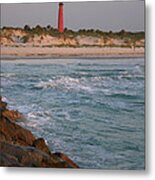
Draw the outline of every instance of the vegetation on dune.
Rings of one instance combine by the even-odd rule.
[[[40,38],[40,45],[45,36],[61,39],[63,38],[65,42],[68,38],[69,41],[70,39],[69,44],[67,40],[67,42],[60,44],[62,43],[55,45],[60,47],[63,46],[69,46],[67,47],[78,46],[82,47],[85,46],[91,46],[108,47],[106,46],[113,47],[144,47],[144,43],[145,33],[143,32],[129,32],[122,29],[121,31],[117,32],[110,31],[108,32],[102,31],[98,29],[97,30],[91,29],[79,29],[78,31],[74,31],[70,29],[66,28],[64,28],[64,32],[59,34],[58,29],[54,28],[50,25],[45,26],[47,27],[42,27],[39,25],[34,26],[36,27],[30,27],[29,25],[25,25],[24,28],[14,27],[4,27],[0,29],[0,33],[2,41],[5,37],[7,42],[7,40],[14,42],[26,43],[33,40],[36,36]],[[90,38],[94,39],[94,43],[95,41],[95,37],[100,43],[89,44],[89,43],[84,44],[80,44],[79,41],[80,38]],[[53,46],[54,45],[49,43],[47,46]],[[71,43],[70,41],[72,41],[74,40],[77,42]],[[117,43],[118,41],[123,43]],[[44,43],[43,46],[46,46]]]

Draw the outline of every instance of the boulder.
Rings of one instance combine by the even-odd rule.
[[[66,155],[60,152],[53,153],[55,154],[55,155],[64,161],[67,162],[70,166],[75,168],[79,168],[79,166],[75,163]]]
[[[17,111],[5,109],[5,110],[2,111],[2,115],[7,118],[13,121],[23,119],[23,115]]]
[[[33,146],[42,151],[48,154],[51,154],[50,150],[49,149],[49,148],[45,142],[46,141],[42,138],[37,138],[39,139],[34,140],[32,146]]]
[[[9,110],[7,107],[7,103],[2,101],[2,97],[0,95],[0,117],[2,117],[2,116],[7,118],[8,119],[15,121],[16,120],[23,119],[24,118],[22,114],[16,110],[17,111],[13,110]]]
[[[0,109],[2,110],[6,109],[7,105],[7,103],[2,101],[2,97],[0,95]]]
[[[0,148],[1,152],[0,156],[0,165],[7,166],[14,166],[33,167],[53,167],[67,168],[71,168],[71,166],[67,163],[65,161],[61,161],[57,158],[51,156],[31,146],[21,146],[13,144],[8,143],[3,141],[0,141]]]
[[[17,158],[11,155],[6,153],[7,152],[2,152],[2,148],[1,150],[0,155],[0,166],[9,167],[20,167],[24,166],[20,163],[19,162]],[[1,141],[0,144],[1,146]]]
[[[4,140],[9,142],[11,143],[18,144],[23,146],[32,145],[34,140],[35,140],[35,138],[31,132],[29,130],[25,129],[17,124],[14,123],[16,122],[11,121],[5,117],[2,116],[2,119],[0,121],[0,139],[4,139]]]

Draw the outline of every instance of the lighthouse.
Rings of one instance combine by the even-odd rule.
[[[63,17],[63,3],[61,3],[63,2],[59,3],[59,7],[58,20],[58,30],[60,33],[64,32],[64,26],[63,22],[64,24]]]

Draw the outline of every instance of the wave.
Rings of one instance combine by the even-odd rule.
[[[7,102],[8,100],[6,97],[2,96],[2,100],[3,102]]]
[[[46,88],[51,87],[55,87],[59,85],[63,85],[74,84],[78,84],[79,82],[79,80],[77,79],[72,78],[68,77],[62,77],[59,79],[50,79],[47,81],[43,81],[39,82],[36,86],[35,84],[35,87],[41,87]]]
[[[110,94],[106,96],[109,96],[113,98],[117,98],[130,99],[139,99],[139,96],[137,95],[135,95],[123,93],[119,92],[121,93],[114,93],[110,95]]]
[[[39,117],[49,117],[52,115],[47,111],[35,111],[37,112],[32,112],[28,113],[28,117],[34,119],[38,118]]]
[[[86,79],[82,78],[80,79],[76,78],[72,78],[68,76],[62,76],[62,77],[55,79],[51,79],[47,81],[41,81],[38,83],[34,85],[34,87],[39,89],[42,88],[40,89],[53,88],[60,89],[73,90],[71,89],[75,90],[79,90],[90,91],[91,93],[92,89],[91,87],[88,83]]]
[[[85,91],[91,93],[92,93],[100,91],[105,91],[108,93],[107,87],[109,89],[111,84],[114,81],[119,83],[122,79],[126,79],[129,80],[133,78],[143,78],[143,77],[138,75],[138,76],[130,74],[127,71],[123,73],[125,74],[120,74],[116,76],[112,77],[108,76],[102,76],[84,77],[86,76],[78,77],[79,78],[75,77],[65,76],[58,77],[44,81],[41,80],[40,82],[34,84],[33,88],[38,89],[53,89],[68,90],[81,91]]]
[[[17,75],[14,73],[7,73],[1,72],[0,75],[0,77],[5,78],[15,77]]]

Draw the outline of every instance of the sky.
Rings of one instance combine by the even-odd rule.
[[[105,31],[119,31],[123,29],[129,31],[144,31],[144,7],[145,5],[143,0],[137,0],[133,1],[130,0],[126,1],[119,1],[87,2],[64,2],[64,27],[74,30],[85,29],[99,29]],[[50,25],[55,28],[57,28],[58,14],[58,3],[53,2],[49,3],[19,3],[1,4],[1,27],[6,26],[20,27],[24,27],[26,24],[32,27],[38,25],[45,26]]]

